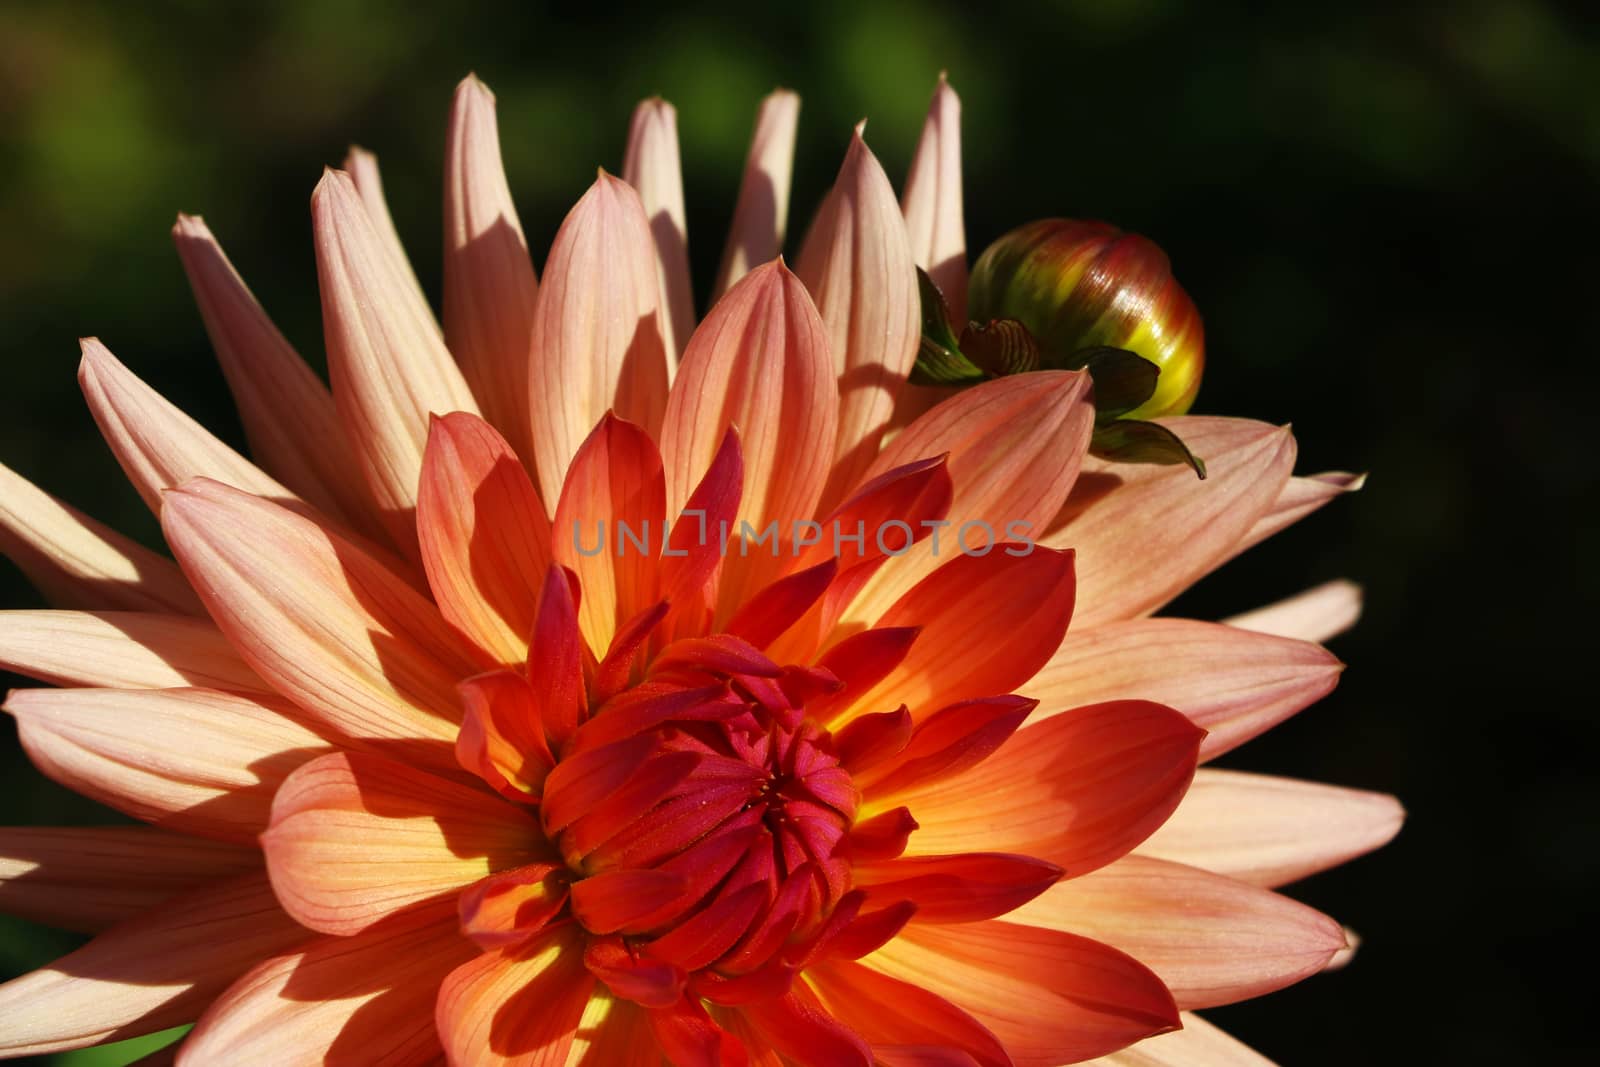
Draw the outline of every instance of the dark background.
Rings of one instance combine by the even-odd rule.
[[[1600,35],[1576,13],[1531,0],[1424,6],[1179,4],[1176,0],[1036,3],[1023,13],[826,2],[729,15],[703,10],[582,16],[515,6],[294,2],[258,7],[203,3],[113,4],[0,6],[0,459],[75,504],[153,545],[157,528],[97,437],[74,384],[78,335],[96,334],[148,381],[234,444],[243,440],[166,233],[176,211],[202,212],[268,309],[309,359],[323,358],[306,199],[321,170],[356,139],[381,155],[391,205],[425,285],[437,298],[442,131],[455,80],[474,69],[497,91],[507,168],[537,260],[599,163],[618,169],[630,107],[657,92],[678,106],[697,290],[703,296],[717,262],[757,99],[776,84],[804,96],[791,229],[798,233],[833,174],[855,119],[898,185],[940,68],[963,96],[969,243],[974,253],[1011,225],[1049,215],[1105,218],[1165,246],[1206,320],[1210,365],[1196,410],[1295,422],[1303,470],[1370,470],[1369,488],[1251,553],[1184,597],[1176,612],[1216,618],[1342,575],[1365,584],[1366,619],[1331,646],[1351,666],[1335,695],[1228,759],[1227,764],[1396,792],[1410,808],[1408,827],[1389,849],[1291,890],[1357,929],[1365,943],[1349,969],[1211,1016],[1286,1064],[1518,1063],[1595,1050],[1590,1013],[1588,910],[1598,886],[1592,794],[1597,709],[1572,686],[1593,641],[1595,465],[1579,411],[1593,401],[1596,171],[1600,168]],[[10,737],[0,745],[7,822],[89,822],[105,816],[33,773]],[[14,922],[0,927],[0,972],[18,973],[72,946],[71,937]],[[0,597],[7,606],[39,603],[17,573],[0,563]],[[125,1062],[95,1051],[60,1058],[66,1064]]]

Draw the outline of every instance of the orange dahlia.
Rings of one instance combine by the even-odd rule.
[[[389,222],[373,157],[358,151],[318,184],[312,203],[331,392],[276,332],[199,218],[180,217],[174,234],[259,466],[207,433],[90,339],[79,372],[95,421],[160,523],[177,563],[133,543],[0,469],[0,546],[62,610],[0,613],[0,664],[58,687],[15,690],[6,705],[34,762],[47,775],[151,826],[0,831],[1,902],[20,915],[98,936],[55,964],[0,986],[0,1049],[12,1056],[79,1047],[192,1022],[179,1063],[956,1065],[1256,1063],[1258,1056],[1187,1012],[1273,991],[1325,968],[1348,949],[1340,925],[1272,889],[1384,843],[1400,823],[1392,798],[1197,766],[1327,694],[1342,666],[1315,643],[1354,621],[1354,587],[1338,583],[1226,624],[1149,616],[1201,575],[1352,486],[1348,475],[1295,478],[1288,430],[1226,417],[1164,420],[1210,472],[1090,455],[1097,408],[1088,370],[1045,370],[991,378],[933,405],[903,389],[921,344],[919,265],[963,316],[966,294],[956,95],[941,82],[901,205],[858,130],[791,273],[780,252],[798,101],[782,91],[763,103],[724,263],[704,321],[693,317],[673,109],[649,100],[635,113],[622,180],[602,173],[563,223],[538,282],[501,169],[492,96],[472,77],[458,88],[447,141],[443,326],[437,324]]]

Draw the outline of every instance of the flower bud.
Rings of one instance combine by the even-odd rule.
[[[1153,395],[1125,418],[1144,419],[1187,412],[1198,391],[1204,363],[1203,327],[1194,303],[1173,277],[1167,255],[1152,241],[1100,222],[1048,218],[1024,225],[999,238],[985,250],[972,271],[969,293],[969,317],[980,323],[1009,318],[1021,321],[1039,342],[1045,367],[1075,367],[1074,354],[1100,345],[1126,349],[1157,365],[1161,372]]]

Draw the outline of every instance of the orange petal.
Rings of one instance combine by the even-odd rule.
[[[1225,620],[1228,625],[1261,633],[1315,642],[1327,641],[1351,628],[1359,618],[1362,608],[1362,591],[1360,586],[1343,579],[1326,583],[1284,600]]]
[[[965,252],[959,98],[941,72],[906,181],[901,205],[917,266],[925,269],[943,294],[954,322],[964,325],[968,271]]]
[[[853,883],[866,891],[868,903],[888,905],[904,900],[916,904],[915,921],[925,923],[965,923],[1000,917],[1037,896],[1062,877],[1063,868],[1031,856],[991,852],[968,852],[949,855],[925,855],[854,864]]]
[[[481,791],[450,782],[382,757],[356,753],[335,753],[312,761],[283,782],[272,805],[272,823],[261,839],[272,883],[286,910],[302,923],[321,932],[346,935],[365,929],[387,917],[446,895],[491,873],[529,862],[544,842],[534,815]]]
[[[37,767],[54,780],[128,814],[176,831],[250,844],[266,824],[274,790],[293,769],[331,747],[326,740],[290,717],[291,706],[276,697],[255,699],[208,690],[22,689],[13,691],[3,708],[17,719],[19,738]]]
[[[759,109],[722,261],[712,293],[713,304],[754,268],[779,256],[783,247],[789,203],[800,100],[794,92],[780,89],[764,98]]]
[[[801,282],[778,261],[753,270],[715,306],[690,341],[671,394],[661,438],[671,513],[677,515],[700,473],[708,469],[730,426],[739,428],[745,475],[738,525],[729,530],[719,599],[728,612],[777,574],[795,520],[809,518],[815,510],[827,476],[837,429],[837,394],[824,326]],[[748,555],[741,554],[739,536],[746,528],[752,541],[771,530],[776,540],[748,546]]]
[[[372,227],[376,242],[373,247],[389,260],[393,271],[420,304],[426,314],[427,323],[437,334],[438,326],[427,306],[427,300],[404,248],[384,194],[377,158],[372,152],[352,144],[340,168],[350,179],[359,195],[361,204]]]
[[[1209,760],[1255,736],[1325,696],[1336,685],[1344,666],[1323,648],[1309,643],[1251,633],[1214,623],[1165,618],[1132,620],[1069,633],[1049,662],[1023,689],[1041,701],[1038,720],[1086,704],[1116,699],[1150,700],[1176,708],[1209,733],[1201,748],[1201,760]]]
[[[889,180],[863,140],[858,125],[835,183],[804,242],[795,270],[813,297],[826,329],[839,389],[838,439],[823,503],[827,508],[845,497],[875,460],[897,396],[915,360],[921,337],[920,305],[912,250]]]
[[[0,611],[0,667],[53,685],[119,688],[175,688],[191,686],[232,691],[260,692],[266,684],[244,663],[210,620],[164,613],[39,611]]]
[[[355,744],[409,743],[412,759],[454,771],[453,745],[458,717],[455,683],[476,671],[434,606],[370,556],[310,521],[260,499],[200,479],[168,495],[162,515],[164,532],[227,638],[256,672],[323,726]]]
[[[419,915],[406,916],[354,936],[319,938],[302,950],[272,957],[252,968],[211,1004],[183,1045],[180,1064],[278,1065],[315,1063],[348,1067],[380,1063],[388,1067],[421,1067],[438,1062],[442,1051],[430,1010],[439,984],[449,972],[475,955],[477,949],[457,932],[449,910],[436,909]]]
[[[539,690],[517,671],[505,670],[477,676],[461,683],[460,688],[465,713],[456,745],[457,761],[510,800],[525,803],[538,800],[544,779],[555,764],[545,737]]]
[[[336,404],[357,455],[359,466],[391,537],[411,558],[416,558],[415,501],[430,414],[478,410],[469,389],[442,340],[425,301],[409,283],[369,217],[349,176],[330,170],[319,183],[311,200],[330,377]]]
[[[1074,623],[1079,629],[1153,612],[1227,557],[1242,536],[1270,508],[1288,478],[1294,462],[1295,443],[1288,429],[1243,419],[1191,416],[1162,420],[1207,464],[1208,478],[1200,481],[1186,465],[1119,464],[1089,457],[1077,487],[1043,543],[1080,551],[1079,577],[1082,606]]]
[[[1141,701],[1120,701],[1080,708],[1021,729],[995,754],[964,774],[893,798],[908,807],[920,826],[907,851],[919,855],[995,849],[1035,856],[1063,866],[1072,878],[1120,858],[1149,836],[1176,809],[1192,777],[1202,732],[1173,709]]]
[[[145,827],[0,827],[0,912],[34,922],[92,934],[147,910],[173,895],[259,867],[259,851]]]
[[[562,924],[522,948],[485,953],[452,971],[439,988],[435,1014],[436,1024],[450,1062],[495,1067],[557,1067],[582,1061],[578,1032],[597,984],[583,964],[582,934],[572,924]]]
[[[1061,882],[1014,913],[1015,920],[1082,935],[1113,945],[1148,964],[1171,990],[1181,1008],[1203,1008],[1260,996],[1319,972],[1345,944],[1344,933],[1335,921],[1284,896],[1195,868],[1141,856],[1130,856],[1091,874]]]
[[[570,877],[564,864],[540,862],[511,869],[481,880],[461,894],[457,900],[460,931],[483,949],[509,948],[524,943],[534,936],[566,906],[569,898]]]
[[[151,911],[114,927],[82,948],[41,969],[0,985],[0,1015],[7,1023],[0,1035],[0,1055],[23,1056],[78,1048],[155,1032],[196,1019],[209,1001],[260,959],[308,939],[308,932],[282,912],[263,874],[252,874],[175,897]]]
[[[433,420],[424,457],[417,506],[418,536],[429,584],[442,615],[495,663],[507,665],[521,663],[526,657],[539,590],[550,561],[550,523],[531,480],[509,445],[486,421],[466,413],[454,413]]]
[[[548,512],[554,513],[558,491],[581,445],[608,410],[654,434],[659,430],[668,384],[668,364],[664,342],[654,245],[644,207],[631,186],[603,172],[564,220],[551,249],[534,313],[530,412],[535,438],[533,460]]]
[[[1010,1067],[1012,1060],[993,1034],[969,1014],[935,992],[888,976],[856,962],[836,960],[808,968],[805,977],[827,1010],[866,1039],[882,1057],[882,1046],[933,1046],[940,1049],[963,1052],[981,1067]]]
[[[252,456],[277,479],[326,514],[355,524],[369,537],[381,531],[370,514],[367,492],[356,469],[331,395],[325,384],[285,340],[239,276],[202,219],[180,214],[173,230],[174,239],[209,336],[238,409]]]
[[[937,995],[969,1013],[999,1039],[1018,1067],[1046,1067],[1101,1055],[1178,1026],[1177,1009],[1162,982],[1142,964],[1104,944],[1052,930],[992,920],[973,924],[911,927],[862,962],[871,969]]]
[[[523,457],[532,457],[532,438],[528,412],[531,338],[537,279],[502,164],[493,93],[474,75],[467,76],[456,89],[446,138],[443,316],[445,338],[486,418],[503,432]]]
[[[1307,476],[1297,476],[1289,478],[1269,508],[1234,546],[1230,557],[1241,553],[1301,520],[1340,496],[1362,490],[1367,475],[1336,471]]]
[[[640,102],[633,113],[623,167],[623,179],[637,190],[650,224],[660,281],[660,306],[665,312],[662,327],[670,363],[675,365],[694,327],[694,313],[687,248],[686,218],[675,109],[659,97]]]
[[[803,996],[799,990],[782,996],[755,1001],[742,1007],[741,1014],[760,1036],[765,1044],[799,1067],[870,1067],[874,1062],[872,1051],[862,1037],[832,1015],[810,996]]]
[[[1093,1067],[1274,1067],[1273,1063],[1193,1013],[1185,1012],[1181,1014],[1183,1029],[1146,1040],[1128,1049],[1091,1062]]]
[[[201,616],[205,610],[173,562],[106,527],[46,493],[0,463],[0,549],[56,607],[106,610],[174,612]]]
[[[1174,815],[1139,848],[1140,853],[1208,870],[1252,884],[1270,887],[1280,886],[1347,861],[1388,843],[1398,832],[1406,814],[1394,797],[1378,793],[1234,771],[1202,769]]]

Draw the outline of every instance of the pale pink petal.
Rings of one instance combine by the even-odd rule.
[[[262,861],[257,850],[145,827],[0,827],[0,912],[35,922],[92,934],[147,910],[172,895],[258,867]]]
[[[1199,1008],[1225,1004],[1265,994],[1317,973],[1346,944],[1339,924],[1311,908],[1276,893],[1181,864],[1134,855],[1085,876],[1061,881],[1007,918],[1074,933],[1111,945],[1146,963],[1172,991],[1180,1008]]]
[[[41,772],[73,789],[133,816],[172,830],[250,844],[265,826],[275,790],[292,769],[332,748],[329,743],[286,713],[290,707],[279,698],[254,698],[208,690],[21,689],[12,692],[3,709],[17,719],[19,740]]]
[[[7,1020],[0,1032],[0,1056],[18,1056],[68,1050],[150,1033],[195,1020],[210,1000],[261,959],[306,940],[313,935],[282,912],[263,874],[248,874],[217,886],[200,889],[171,899],[155,909],[109,929],[82,948],[45,967],[0,985],[0,1018]]]
[[[661,438],[670,514],[675,516],[712,462],[730,426],[739,429],[746,475],[738,517],[755,538],[776,523],[776,542],[790,541],[793,521],[813,515],[828,474],[837,430],[837,393],[825,329],[802,283],[779,261],[754,269],[714,307],[691,339],[670,396]],[[779,543],[751,547],[749,556],[740,555],[738,538],[742,525],[729,531],[729,547],[724,565],[721,603],[729,610],[774,577],[783,562]]]
[[[782,251],[786,229],[800,101],[793,91],[778,89],[764,98],[759,109],[718,277],[712,291],[713,305],[752,269],[777,257]]]
[[[409,758],[455,772],[453,745],[460,714],[455,684],[478,671],[434,605],[364,552],[310,521],[260,499],[201,480],[169,494],[162,515],[164,532],[224,634],[255,672],[327,730],[356,745],[409,748]]]
[[[1074,626],[1080,629],[1153,612],[1229,556],[1234,545],[1271,506],[1291,474],[1296,446],[1288,429],[1243,419],[1190,416],[1157,420],[1174,431],[1206,464],[1209,476],[1201,481],[1187,465],[1115,464],[1090,455],[1083,463],[1083,474],[1051,532],[1041,540],[1047,545],[1078,549],[1081,604]]]
[[[622,178],[637,190],[648,218],[655,247],[661,289],[660,306],[665,312],[662,327],[670,364],[675,366],[692,332],[695,320],[688,259],[686,218],[675,109],[659,97],[640,102],[633,114],[623,166]]]
[[[583,1047],[573,1047],[597,983],[584,965],[581,931],[566,923],[517,950],[484,953],[448,975],[439,990],[435,1019],[451,1063],[492,1067],[563,1067],[570,1063],[586,1063]]]
[[[966,294],[968,273],[965,252],[959,98],[941,72],[906,181],[901,204],[917,265],[926,270],[943,294],[958,332],[966,320]]]
[[[603,172],[561,224],[548,259],[534,314],[530,410],[535,442],[533,460],[548,512],[552,514],[572,457],[608,410],[655,435],[659,430],[668,384],[668,369],[653,240],[645,210],[632,186]]]
[[[835,182],[807,236],[797,262],[796,273],[806,285],[824,322],[838,382],[840,415],[833,465],[821,507],[827,511],[855,488],[876,457],[897,396],[915,360],[921,337],[920,305],[912,250],[888,179],[863,139],[858,125]]]
[[[0,549],[56,607],[103,610],[173,612],[200,616],[205,611],[174,562],[123,536],[46,493],[0,463]]]
[[[161,612],[0,611],[0,667],[53,685],[122,688],[173,688],[190,686],[235,691],[263,691],[266,684],[248,668],[210,620]]]
[[[1316,642],[1326,641],[1350,629],[1358,621],[1362,608],[1362,588],[1354,583],[1342,579],[1325,583],[1279,602],[1224,620],[1228,625],[1257,632]]]
[[[1075,617],[1074,626],[1046,666],[1022,690],[1040,701],[1037,720],[1089,703],[1126,698],[1156,701],[1177,709],[1210,733],[1200,750],[1203,762],[1219,755],[1257,735],[1325,696],[1337,683],[1344,665],[1320,646],[1300,641],[1257,634],[1214,623],[1177,619],[1135,619],[1080,631]]]
[[[358,753],[335,753],[306,764],[283,784],[273,802],[271,826],[260,838],[274,888],[288,913],[307,926],[325,933],[348,935],[367,928],[387,917],[449,895],[491,873],[530,862],[544,843],[536,816],[493,795],[437,777],[386,758]]]
[[[1193,1013],[1185,1012],[1181,1014],[1183,1029],[1145,1040],[1130,1048],[1090,1062],[1093,1067],[1274,1067],[1272,1062]]]
[[[369,496],[356,468],[332,397],[325,384],[285,340],[240,277],[201,218],[180,214],[173,230],[175,243],[220,365],[234,397],[253,457],[269,472],[311,504],[331,516],[346,520],[369,537],[381,531],[370,511]]]
[[[1359,491],[1364,487],[1367,475],[1336,471],[1307,476],[1295,476],[1288,480],[1273,503],[1233,548],[1230,558],[1241,553],[1301,520],[1342,495]]]
[[[349,176],[357,191],[378,242],[377,246],[390,261],[399,281],[406,285],[424,310],[428,324],[437,332],[439,328],[427,306],[426,297],[405,250],[385,197],[377,158],[372,152],[352,144],[340,169]]]
[[[351,937],[322,937],[299,951],[270,958],[251,969],[212,1003],[183,1045],[179,1064],[277,1067],[284,1064],[320,1064],[342,1067],[382,1064],[386,1067],[420,1067],[437,1062],[442,1052],[431,1011],[439,984],[450,971],[476,955],[476,947],[457,932],[452,909],[444,908],[402,917]]]
[[[335,402],[386,530],[408,556],[417,558],[414,505],[430,415],[460,410],[476,413],[477,407],[459,370],[445,346],[424,299],[409,283],[371,221],[349,176],[330,170],[319,183],[312,197],[314,232],[329,368]]]
[[[1276,887],[1337,865],[1387,844],[1399,831],[1405,811],[1393,796],[1296,780],[1224,770],[1201,769],[1176,813],[1139,849],[1140,854],[1187,864],[1257,885]]]
[[[504,171],[492,91],[472,74],[456,87],[446,144],[443,316],[445,338],[486,418],[503,433],[526,463],[532,459],[532,433],[528,413],[531,337],[537,278]]]

